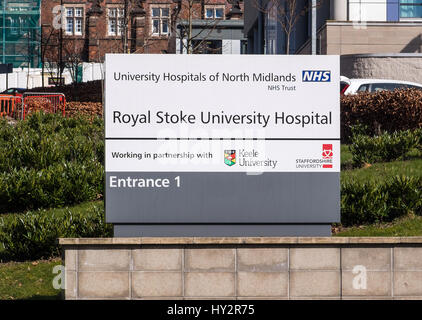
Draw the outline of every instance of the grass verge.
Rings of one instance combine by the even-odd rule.
[[[49,215],[62,216],[69,210],[76,214],[81,213],[86,213],[87,211],[91,211],[93,207],[103,205],[103,201],[99,200],[101,201],[94,201],[86,202],[73,206],[68,206],[60,208],[42,209],[34,210],[39,212],[48,213]],[[0,219],[13,219],[13,217],[18,217],[24,213],[3,213],[5,214],[0,214]]]
[[[340,153],[341,159],[341,168],[342,170],[351,168],[353,165],[353,164],[352,160],[353,156],[349,149],[349,146],[345,144],[341,144],[341,155]]]
[[[422,217],[413,215],[408,216],[399,218],[389,223],[382,223],[363,226],[359,226],[347,228],[342,228],[337,232],[332,235],[339,237],[397,237],[418,236],[422,236]]]
[[[53,273],[54,266],[62,264],[60,259],[46,260],[18,263],[14,262],[0,263],[0,300],[37,299],[61,299],[61,290],[53,289],[53,278],[58,275]]]
[[[413,177],[417,178],[422,177],[422,159],[412,159],[414,160],[400,161],[391,162],[383,163],[376,163],[372,165],[368,165],[362,168],[351,170],[343,170],[341,173],[341,181],[344,182],[353,180],[359,182],[381,182],[387,179],[397,175],[404,176]]]

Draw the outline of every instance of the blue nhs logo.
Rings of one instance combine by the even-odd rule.
[[[302,73],[302,81],[305,82],[331,82],[331,73],[330,71],[312,70],[304,70]]]

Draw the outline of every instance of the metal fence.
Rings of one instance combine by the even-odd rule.
[[[33,92],[29,93],[25,93],[22,97],[22,101],[23,105],[22,110],[22,119],[24,120],[27,114],[33,112],[39,111],[43,111],[49,113],[60,113],[65,117],[65,112],[66,102],[65,95],[61,93],[42,93]]]
[[[60,113],[65,117],[66,105],[66,99],[64,94],[60,93],[45,93],[29,92],[31,93],[26,93],[21,96],[4,95],[0,95],[0,117],[9,117],[18,120],[24,120],[28,114],[39,111],[42,111],[48,113]]]
[[[21,107],[21,97],[17,97],[9,95],[0,95],[0,117],[5,117],[18,118],[19,116],[19,111]]]

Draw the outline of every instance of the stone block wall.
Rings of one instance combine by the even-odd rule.
[[[215,238],[116,238],[112,239],[60,239],[64,252],[66,275],[65,299],[342,299],[422,299],[422,238]]]
[[[394,80],[410,81],[422,84],[422,54],[395,54],[385,55],[380,54],[376,55],[347,55],[341,56],[341,75],[351,78],[389,79]]]

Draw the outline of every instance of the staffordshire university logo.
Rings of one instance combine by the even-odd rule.
[[[332,144],[323,144],[323,148],[322,155],[324,159],[332,159],[333,155],[333,150],[332,152],[333,147]]]
[[[303,70],[302,75],[302,81],[305,82],[331,82],[331,72],[326,70]]]
[[[322,152],[316,154],[315,157],[304,158],[300,158],[296,159],[296,168],[307,169],[333,169],[333,158],[334,154],[333,149],[333,144],[322,144]],[[322,156],[317,156],[319,154]]]
[[[322,155],[323,159],[332,160],[333,156],[333,145],[331,144],[323,144],[322,151]],[[334,166],[331,164],[325,164],[324,163],[323,168],[331,168]]]
[[[236,151],[234,150],[225,150],[224,153],[224,163],[229,166],[232,166],[236,164]]]

